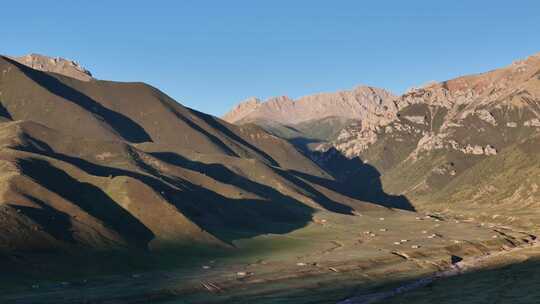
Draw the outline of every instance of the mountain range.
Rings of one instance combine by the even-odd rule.
[[[75,61],[33,54],[21,57],[0,56],[0,255],[6,283],[21,275],[24,285],[35,278],[48,281],[53,273],[80,278],[90,272],[100,275],[123,270],[140,272],[139,257],[152,261],[151,272],[172,261],[190,266],[164,275],[180,276],[188,291],[173,292],[175,297],[217,290],[201,280],[206,276],[223,279],[221,285],[241,293],[249,289],[243,284],[252,279],[265,297],[267,283],[282,291],[288,279],[318,284],[325,281],[334,289],[337,276],[353,284],[347,271],[374,271],[376,279],[407,272],[385,272],[394,267],[417,274],[437,271],[453,264],[456,257],[477,256],[534,242],[539,229],[540,207],[540,53],[493,71],[429,84],[397,96],[384,89],[362,86],[350,90],[298,98],[278,97],[267,100],[247,99],[220,119],[184,106],[155,87],[139,82],[101,81]],[[140,284],[140,273],[117,279],[122,293],[155,293],[154,287],[167,296],[179,285],[174,278],[164,286],[160,280]],[[56,304],[69,291],[52,289],[13,295],[14,299],[40,299],[50,296]],[[95,294],[96,303],[119,295],[108,295],[110,284],[105,282]],[[81,299],[74,288],[72,297]]]
[[[274,98],[262,103],[254,99],[241,103],[222,118],[238,124],[255,123],[272,133],[288,139],[313,160],[335,177],[348,183],[360,180],[366,183],[362,169],[368,163],[380,173],[374,177],[389,194],[405,195],[417,210],[435,210],[474,216],[494,217],[503,223],[531,227],[537,222],[539,208],[532,208],[540,202],[540,177],[538,151],[540,144],[540,53],[523,60],[519,60],[506,67],[480,74],[465,76],[442,82],[432,82],[422,87],[412,89],[400,96],[395,96],[382,89],[360,87],[350,92],[318,94],[293,101],[285,97]],[[296,115],[295,109],[301,109],[307,115]]]

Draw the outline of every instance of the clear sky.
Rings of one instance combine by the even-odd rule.
[[[187,106],[216,115],[222,115],[239,101],[251,96],[266,98],[279,95],[287,95],[294,98],[319,92],[351,88],[361,83],[386,88],[396,93],[432,80],[444,80],[465,74],[487,71],[540,51],[540,1],[458,0],[430,1],[292,0],[227,0],[127,1],[28,0],[24,1],[3,1],[0,8],[0,54],[20,55],[32,52],[78,60],[98,78],[122,81],[143,81],[156,86]]]

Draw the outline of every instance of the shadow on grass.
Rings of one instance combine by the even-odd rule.
[[[305,173],[294,171],[290,172],[296,176],[325,187],[355,199],[381,205],[386,207],[414,211],[416,210],[412,204],[405,195],[393,195],[385,192],[382,185],[380,172],[373,166],[364,162],[358,157],[350,159],[346,157],[339,151],[332,147],[329,151],[321,152],[317,151],[305,152],[328,172],[335,180],[321,178],[305,174]]]
[[[7,205],[17,209],[17,210],[30,219],[41,226],[44,231],[52,236],[56,239],[68,243],[76,243],[73,233],[71,220],[69,215],[63,212],[57,210],[49,206],[44,202],[30,195],[23,195],[38,206],[39,208],[14,205],[8,203]]]
[[[112,178],[119,176],[125,176],[136,179],[152,188],[155,192],[204,230],[230,245],[235,239],[248,238],[263,234],[284,234],[303,227],[310,223],[315,210],[301,202],[270,187],[250,180],[233,172],[222,165],[208,165],[190,161],[176,154],[156,155],[179,166],[200,172],[217,181],[232,185],[254,194],[261,198],[232,199],[179,177],[163,175],[139,160],[138,164],[147,174],[92,163],[83,159],[55,152],[45,143],[29,137],[29,141],[36,145],[19,146],[18,149],[54,158],[70,164],[91,175]],[[40,159],[19,160],[24,173],[48,189],[56,193],[102,221],[125,238],[143,247],[153,238],[151,232],[126,211],[116,202],[96,186],[76,180],[65,172]],[[343,213],[350,214],[351,208],[328,199],[318,192],[319,198],[343,209]]]
[[[438,303],[443,304],[462,303],[537,303],[540,296],[537,286],[540,281],[540,261],[536,259],[525,262],[471,272],[457,276],[437,279],[426,284],[415,285],[415,282],[425,281],[426,275],[420,276],[413,273],[375,276],[366,281],[365,270],[358,269],[341,272],[318,272],[313,275],[301,275],[249,284],[233,280],[228,283],[213,282],[220,286],[230,286],[221,292],[214,293],[199,287],[201,280],[213,280],[212,276],[201,276],[194,279],[189,278],[197,272],[193,270],[182,273],[146,273],[139,277],[125,275],[107,279],[91,280],[83,285],[79,284],[81,280],[72,282],[73,286],[58,292],[58,284],[31,292],[23,290],[1,294],[0,299],[4,301],[27,300],[33,303],[71,303],[86,301],[90,303],[114,302],[119,303],[142,303],[146,302],[159,303],[247,303],[270,304],[285,303],[289,304],[336,303],[349,299],[351,304],[366,303],[384,303],[388,304],[409,303],[423,304]],[[417,288],[408,289],[403,286],[417,286]]]
[[[207,164],[200,162],[190,160],[176,153],[168,152],[157,152],[151,154],[155,157],[167,163],[186,168],[202,173],[213,178],[223,183],[230,184],[256,194],[260,196],[267,197],[271,200],[276,202],[287,198],[290,200],[291,198],[282,194],[278,191],[271,187],[254,182],[233,172],[223,165],[219,164]],[[273,169],[277,174],[301,188],[306,190],[313,195],[313,199],[324,208],[329,211],[348,215],[352,215],[353,210],[351,207],[332,200],[321,193],[308,184],[285,171],[277,169]]]
[[[102,222],[120,235],[131,244],[141,248],[146,248],[147,244],[154,238],[153,234],[148,228],[132,215],[118,204],[108,195],[102,190],[96,186],[89,183],[79,181],[63,171],[51,165],[46,161],[38,159],[20,159],[16,162],[23,174],[28,176],[47,189],[57,194],[66,200],[76,205],[90,215]],[[21,210],[31,218],[53,233],[51,235],[65,239],[68,235],[59,235],[59,230],[65,228],[66,222],[62,220],[62,213],[49,206],[44,202],[34,199],[32,200],[39,205],[41,209],[22,208]],[[58,218],[59,220],[52,220],[45,222],[47,219]]]

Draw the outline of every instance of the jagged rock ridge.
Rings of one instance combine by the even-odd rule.
[[[417,150],[428,150],[446,148],[469,154],[477,154],[494,155],[502,146],[495,137],[491,143],[488,139],[495,136],[464,136],[473,124],[481,127],[472,131],[490,135],[490,129],[519,128],[517,127],[535,128],[540,120],[540,108],[537,103],[540,93],[538,82],[538,74],[540,70],[540,56],[534,55],[525,60],[514,62],[511,66],[486,73],[462,77],[444,82],[431,84],[425,87],[412,90],[396,99],[397,106],[400,110],[393,121],[379,127],[373,132],[359,126],[351,125],[344,129],[336,140],[325,147],[333,146],[349,157],[359,156],[383,134],[398,133],[419,134]]]
[[[302,97],[296,100],[293,100],[285,96],[271,98],[264,102],[256,98],[251,98],[241,103],[223,117],[224,120],[233,123],[241,123],[252,122],[258,120],[267,120],[276,122],[287,125],[292,125],[307,121],[321,119],[329,117],[337,117],[355,119],[360,120],[369,125],[376,124],[392,119],[392,114],[397,111],[396,105],[393,103],[394,95],[386,90],[365,86],[361,86],[349,91],[341,91],[334,93],[323,93]]]
[[[58,57],[51,57],[38,54],[28,54],[28,55],[17,57],[8,57],[18,62],[34,69],[46,72],[52,72],[83,81],[89,81],[93,79],[91,72],[81,66],[78,62]]]

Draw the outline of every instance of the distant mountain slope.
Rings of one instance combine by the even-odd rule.
[[[254,98],[249,99],[241,103],[224,116],[223,119],[232,123],[241,123],[251,122],[258,119],[262,119],[276,122],[287,125],[297,124],[303,122],[331,117],[335,117],[355,119],[377,124],[380,120],[385,121],[392,116],[388,114],[397,110],[392,100],[395,98],[390,92],[376,88],[364,86],[360,86],[350,91],[342,91],[334,93],[324,93],[307,96],[294,100],[284,96],[272,98],[264,102]]]
[[[323,104],[327,113],[340,113],[349,97],[356,96],[357,91],[325,95],[293,101],[281,98],[262,103],[257,100],[247,101],[224,117],[239,124],[253,122],[279,136],[290,140],[335,177],[354,187],[350,182],[361,180],[366,184],[372,179],[390,194],[405,195],[415,208],[420,209],[467,213],[471,216],[493,216],[506,223],[529,226],[540,218],[540,209],[530,207],[540,202],[538,160],[535,154],[540,131],[540,53],[523,60],[519,60],[506,67],[481,74],[466,76],[413,89],[398,97],[387,96],[379,105],[371,99],[351,98],[364,106],[355,111],[348,107],[352,119],[330,128],[326,120],[318,119],[304,122],[302,111],[310,115]],[[366,174],[366,166],[373,168],[378,174]],[[332,135],[316,137],[316,133]],[[307,124],[309,128],[301,128],[300,124]],[[522,208],[528,208],[527,213],[521,212]],[[372,195],[367,191],[364,197]]]
[[[308,152],[321,144],[336,139],[341,130],[350,125],[357,123],[357,120],[339,117],[326,117],[326,118],[311,120],[299,123],[298,124],[286,125],[277,122],[261,119],[256,119],[248,124],[256,125],[273,135],[289,140],[295,147],[304,152]],[[242,125],[246,126],[247,124]]]

